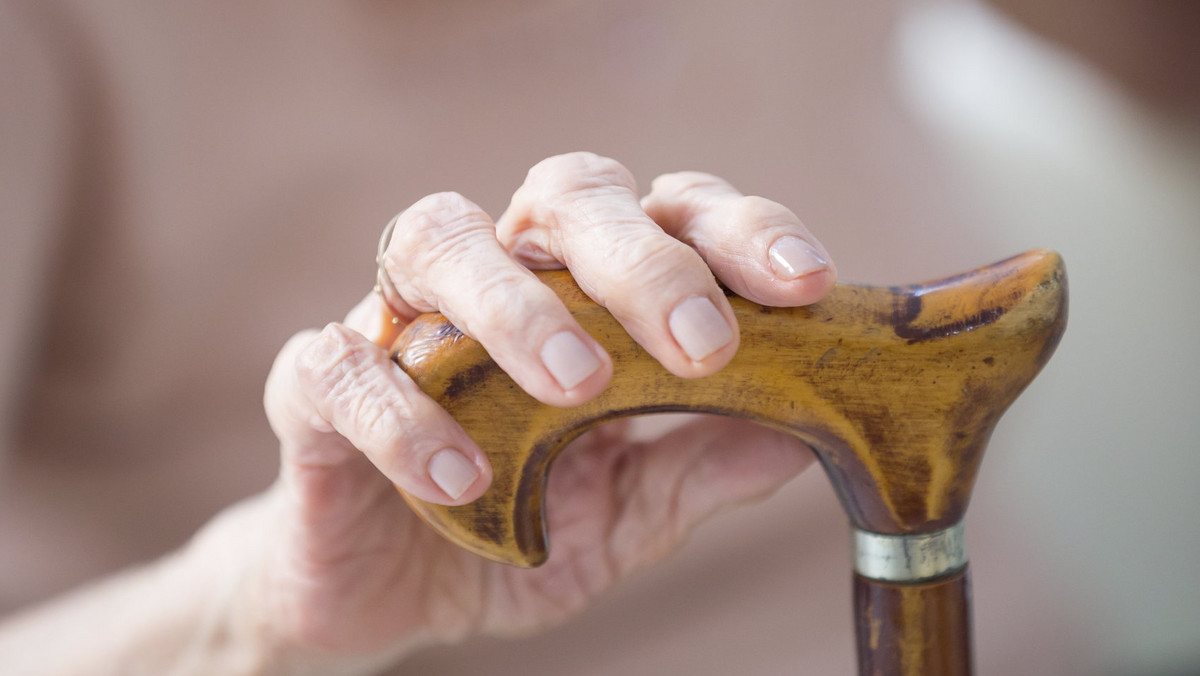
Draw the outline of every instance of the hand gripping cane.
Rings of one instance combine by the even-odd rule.
[[[579,407],[557,408],[542,404],[520,390],[475,341],[465,337],[439,315],[423,315],[407,327],[393,346],[393,359],[456,419],[487,454],[494,470],[494,483],[480,499],[461,507],[438,506],[405,496],[412,507],[443,536],[489,559],[529,568],[547,558],[543,496],[546,473],[562,447],[585,430],[611,419],[654,412],[689,411],[738,416],[789,432],[810,445],[820,459],[855,530],[854,598],[860,673],[926,676],[972,672],[969,584],[962,520],[985,445],[1000,416],[1049,359],[1065,327],[1067,303],[1065,272],[1059,255],[1049,251],[1033,251],[968,273],[922,285],[895,287],[839,285],[819,303],[801,308],[769,308],[731,297],[743,339],[737,356],[717,374],[694,380],[675,377],[642,350],[607,312],[584,295],[565,272],[540,273],[586,329],[611,353],[615,376],[603,394]]]

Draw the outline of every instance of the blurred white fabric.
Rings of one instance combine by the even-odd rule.
[[[901,24],[897,42],[899,80],[904,94],[960,172],[958,189],[969,191],[985,220],[978,236],[1019,249],[1038,245],[1059,250],[1066,258],[1071,288],[1071,315],[1066,336],[1044,373],[1009,413],[992,442],[971,509],[1011,509],[1026,536],[1061,563],[1062,586],[1087,609],[1089,646],[1104,673],[1189,673],[1200,666],[1200,543],[1200,353],[1200,316],[1195,310],[1200,287],[1200,125],[1143,109],[1082,63],[1026,34],[979,4],[932,2],[915,6]]]

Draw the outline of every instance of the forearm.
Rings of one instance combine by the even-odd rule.
[[[0,663],[13,673],[44,676],[90,675],[155,676],[305,674],[367,674],[396,659],[397,654],[356,657],[335,654],[295,644],[280,636],[271,622],[263,582],[263,548],[270,506],[266,495],[228,510],[208,526],[186,547],[159,560],[96,583],[40,607],[27,610],[0,623]]]
[[[223,632],[204,616],[216,614],[214,599],[206,599],[194,581],[185,580],[180,555],[173,556],[105,580],[46,605],[24,612],[0,625],[0,662],[16,666],[18,674],[102,674],[201,673],[203,661],[215,667],[210,673],[254,673],[249,664],[243,669],[231,669],[233,661],[253,662],[251,646],[239,647],[221,639]]]

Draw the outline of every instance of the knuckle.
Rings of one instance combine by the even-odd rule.
[[[655,180],[651,193],[642,201],[647,211],[664,230],[694,246],[702,246],[730,231],[730,206],[742,199],[742,194],[722,178],[704,172],[686,171],[661,176]]]
[[[759,196],[744,196],[731,201],[728,205],[730,221],[738,228],[787,226],[791,227],[799,224],[799,220],[792,211],[779,203]]]
[[[351,375],[356,363],[360,361],[356,347],[346,331],[335,325],[329,325],[323,330],[297,355],[295,365],[299,381],[309,390],[310,394],[320,399],[326,399],[344,385],[345,380]]]
[[[702,260],[694,249],[673,238],[663,235],[646,235],[630,241],[624,241],[610,253],[623,273],[616,277],[617,284],[625,291],[633,293],[648,286],[655,286],[686,275],[695,275],[701,269],[706,270]]]
[[[714,189],[727,188],[727,182],[711,174],[695,171],[683,171],[665,174],[658,177],[652,182],[651,191],[660,195],[667,195],[686,202],[706,203],[712,200]]]
[[[398,288],[415,299],[427,298],[435,295],[423,287],[422,279],[432,266],[444,263],[458,264],[475,255],[475,245],[481,238],[492,237],[493,227],[491,220],[480,208],[458,193],[444,192],[430,195],[417,202],[403,214],[384,257],[384,263]]]
[[[339,404],[343,406],[354,426],[367,438],[388,442],[398,436],[399,431],[409,427],[415,420],[414,411],[406,398],[395,396],[386,378],[380,373],[371,373],[367,372],[353,390],[347,390]]]
[[[404,212],[388,250],[388,254],[417,252],[445,239],[447,235],[477,231],[491,225],[490,221],[480,208],[459,194],[452,192],[442,192],[424,197]]]
[[[413,204],[408,211],[436,214],[446,212],[453,213],[474,207],[473,203],[460,193],[453,191],[442,191],[427,195]]]
[[[376,360],[362,349],[344,328],[332,324],[322,331],[313,342],[298,355],[296,363],[298,376],[310,389],[312,393],[323,399],[336,399],[359,379],[363,371],[373,365]]]
[[[625,166],[613,159],[590,152],[574,152],[545,159],[529,170],[527,182],[540,188],[539,192],[546,197],[568,196],[618,189],[636,191],[636,182],[632,174]]]
[[[508,334],[514,326],[524,325],[530,317],[538,314],[536,295],[525,275],[515,271],[498,271],[487,276],[477,283],[474,288],[475,308],[472,316],[462,318],[463,329],[467,334],[482,338]]]
[[[317,407],[324,410],[334,418],[344,419],[371,438],[377,438],[384,433],[394,433],[406,419],[411,418],[411,407],[405,398],[397,396],[389,378],[389,362],[382,351],[366,349],[351,337],[346,329],[331,324],[297,359],[298,375]]]

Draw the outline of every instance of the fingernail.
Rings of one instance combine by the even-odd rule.
[[[429,463],[428,470],[431,479],[452,499],[458,500],[478,478],[480,474],[479,468],[459,452],[450,448],[445,448],[434,454]]]
[[[564,390],[570,390],[588,378],[601,367],[601,360],[571,331],[564,331],[553,335],[545,341],[541,350],[541,358],[546,368]]]
[[[776,240],[769,250],[769,256],[771,267],[776,275],[785,280],[792,280],[829,268],[829,263],[816,248],[806,241],[798,237],[792,236],[784,236]]]
[[[693,361],[700,361],[730,343],[734,336],[734,332],[722,314],[708,298],[696,296],[688,298],[677,305],[671,313],[668,321],[670,330],[676,341]]]

